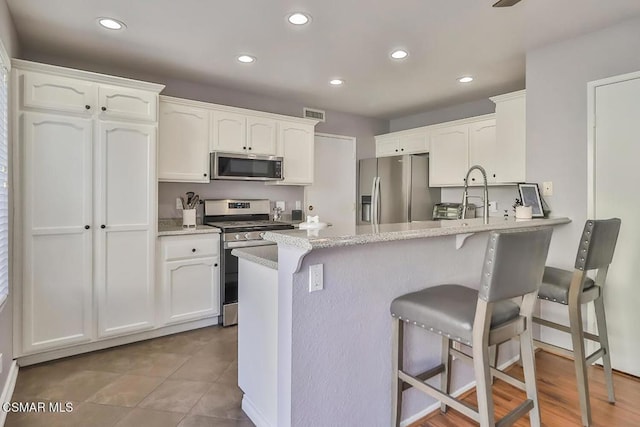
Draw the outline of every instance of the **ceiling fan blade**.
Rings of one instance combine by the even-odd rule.
[[[521,1],[522,0],[499,0],[495,4],[494,3],[492,7],[509,7],[514,5]]]

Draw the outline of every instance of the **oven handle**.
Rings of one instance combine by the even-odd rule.
[[[224,242],[224,249],[242,248],[247,247],[265,246],[270,245],[274,245],[277,243],[263,240],[255,240],[253,241],[242,241]]]

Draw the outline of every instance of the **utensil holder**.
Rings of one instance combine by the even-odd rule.
[[[183,209],[183,228],[195,228],[196,226],[196,209]]]

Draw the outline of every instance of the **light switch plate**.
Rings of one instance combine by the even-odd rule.
[[[176,209],[178,210],[182,210],[183,208],[182,201],[180,197],[176,198]]]
[[[276,204],[276,208],[280,208],[283,212],[285,209],[285,201],[276,201],[275,206]]]

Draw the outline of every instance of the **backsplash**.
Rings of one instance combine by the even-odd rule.
[[[298,186],[272,186],[259,182],[227,181],[213,181],[209,183],[168,183],[160,182],[158,188],[158,218],[182,218],[182,210],[176,209],[176,198],[185,195],[189,190],[199,195],[201,200],[234,198],[243,199],[269,199],[272,203],[272,208],[275,207],[275,201],[285,200],[285,214],[290,215],[292,209],[295,209],[295,201],[303,203],[304,187]],[[201,204],[197,209],[198,224],[201,222],[203,207]]]
[[[514,216],[513,204],[516,198],[519,197],[518,188],[516,185],[508,185],[506,186],[490,186],[488,189],[490,201],[497,202],[498,212],[490,212],[490,216],[503,216],[505,208],[508,212],[509,218]],[[441,197],[442,202],[451,202],[458,203],[462,202],[463,187],[456,187],[454,188],[442,188]],[[469,196],[482,196],[482,187],[469,187]],[[469,202],[481,206],[482,200],[474,197],[470,197]],[[482,210],[478,208],[476,215],[482,217]]]

